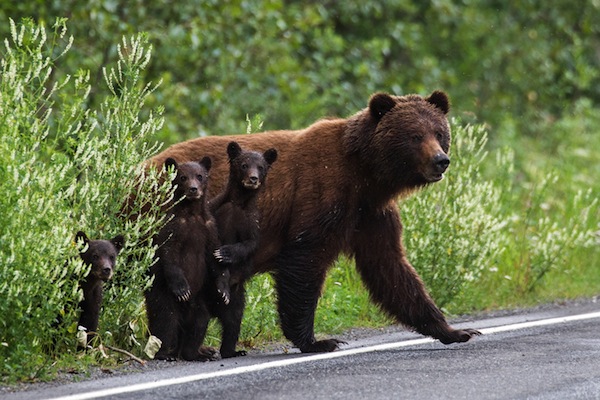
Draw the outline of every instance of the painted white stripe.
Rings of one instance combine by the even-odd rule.
[[[430,338],[417,339],[338,351],[330,353],[323,353],[311,355],[301,355],[282,360],[212,372],[192,375],[182,377],[107,389],[55,398],[52,400],[82,400],[99,398],[153,389],[161,387],[170,386],[225,376],[236,375],[292,365],[342,357],[372,352],[389,350],[418,345],[429,343],[435,340]],[[481,333],[486,335],[523,329],[546,326],[591,319],[600,318],[600,312],[547,319],[494,327],[479,329]]]

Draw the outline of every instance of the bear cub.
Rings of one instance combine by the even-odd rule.
[[[80,251],[80,256],[86,266],[90,266],[90,272],[80,283],[83,293],[83,300],[78,304],[81,311],[78,325],[86,329],[88,344],[94,336],[98,326],[99,315],[102,303],[103,295],[103,282],[108,281],[112,277],[114,270],[117,256],[124,246],[125,242],[123,235],[119,235],[109,240],[90,240],[84,232],[80,231],[76,233],[76,242],[82,244],[85,251]]]
[[[212,306],[211,313],[219,319],[223,328],[221,350],[221,357],[226,358],[245,355],[245,352],[235,350],[240,331],[245,303],[245,295],[244,282],[250,277],[252,269],[252,258],[258,248],[259,240],[259,214],[257,206],[257,197],[265,185],[268,170],[277,158],[277,151],[272,148],[262,153],[242,149],[237,142],[229,142],[227,149],[230,167],[229,179],[224,191],[211,200],[210,208],[217,222],[217,229],[221,246],[213,252],[219,262],[213,288],[208,291],[209,298],[206,302]]]
[[[163,342],[154,358],[172,361],[181,358],[190,361],[205,361],[217,359],[217,351],[207,347],[200,347],[204,339],[210,315],[200,294],[209,270],[216,268],[216,261],[212,253],[218,246],[218,238],[215,222],[207,206],[207,194],[208,178],[211,162],[210,157],[204,157],[201,161],[178,164],[174,158],[168,158],[164,165],[167,170],[173,169],[177,172],[172,184],[176,187],[174,194],[174,203],[168,212],[167,222],[154,239],[157,246],[157,261],[151,268],[150,273],[155,277],[152,286],[145,294],[150,332]]]

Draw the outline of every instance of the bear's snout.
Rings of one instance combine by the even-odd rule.
[[[261,183],[258,175],[256,174],[250,174],[243,180],[243,184],[245,188],[250,189],[257,189],[259,188]]]
[[[195,186],[190,186],[187,190],[186,197],[190,199],[200,199],[203,193],[201,189],[197,186],[193,185]]]
[[[450,163],[450,160],[448,156],[444,153],[439,153],[434,157],[433,161],[435,168],[438,173],[444,173],[447,169]]]
[[[102,270],[102,275],[105,280],[107,280],[111,278],[112,276],[112,268],[108,267],[105,266]]]

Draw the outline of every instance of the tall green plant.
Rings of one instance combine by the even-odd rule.
[[[452,164],[445,180],[411,197],[401,204],[401,208],[405,229],[404,242],[411,260],[420,273],[439,306],[444,306],[456,298],[468,283],[477,281],[483,273],[494,265],[495,260],[505,247],[503,232],[507,225],[500,211],[500,198],[504,188],[482,178],[481,165],[487,155],[485,148],[488,136],[482,127],[468,126],[464,127],[453,124]]]
[[[124,347],[136,345],[145,332],[139,328],[142,314],[142,290],[147,283],[145,272],[153,259],[154,249],[147,239],[161,223],[159,208],[162,199],[167,199],[170,189],[168,183],[160,184],[154,171],[145,171],[142,162],[158,150],[158,146],[149,144],[151,136],[162,126],[161,110],[145,111],[144,103],[154,87],[142,85],[138,76],[150,59],[150,50],[143,36],[123,40],[119,47],[119,63],[104,74],[111,93],[103,100],[101,110],[86,109],[86,99],[92,89],[87,71],[80,71],[57,82],[53,80],[55,68],[62,55],[69,51],[73,39],[66,36],[65,20],[57,20],[49,39],[45,27],[28,20],[18,27],[11,19],[11,36],[4,41],[0,75],[0,179],[0,311],[0,352],[2,381],[42,377],[55,358],[75,351],[77,306],[82,294],[77,282],[89,271],[78,259],[78,249],[74,241],[76,230],[84,230],[91,238],[108,238],[120,233],[126,236],[126,247],[119,258],[115,278],[105,286],[105,305],[100,322],[100,339]],[[127,209],[122,207],[131,193],[140,190]],[[133,216],[144,204],[148,210],[142,219]]]
[[[557,179],[554,173],[547,172],[535,183],[520,185],[514,171],[514,153],[508,149],[498,150],[495,159],[490,160],[485,149],[487,134],[483,126],[461,126],[453,121],[453,143],[451,151],[452,165],[444,181],[432,186],[402,202],[401,207],[405,230],[404,241],[410,259],[418,270],[439,306],[448,306],[454,303],[466,303],[463,294],[477,292],[476,287],[485,281],[487,288],[498,289],[506,283],[512,286],[509,290],[514,294],[535,291],[544,283],[544,279],[550,271],[566,272],[570,270],[570,258],[579,250],[593,246],[597,202],[592,191],[580,191],[560,204],[549,206],[554,201],[552,188]],[[484,168],[493,170],[492,179],[485,173]],[[494,297],[493,291],[486,296]],[[497,279],[498,271],[502,276]]]

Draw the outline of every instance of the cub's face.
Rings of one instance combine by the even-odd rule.
[[[269,149],[262,154],[258,152],[242,150],[240,146],[235,142],[231,142],[228,147],[228,152],[230,164],[230,173],[232,179],[242,185],[245,189],[256,190],[260,188],[265,182],[268,170],[277,157],[277,153],[275,149]]]
[[[208,177],[211,164],[210,158],[206,157],[199,162],[189,162],[178,164],[174,159],[170,158],[165,161],[166,169],[175,168],[177,173],[172,185],[176,185],[175,194],[176,199],[184,198],[187,200],[201,200],[205,194],[208,184]]]
[[[109,240],[89,240],[85,234],[81,231],[76,234],[76,242],[82,242],[84,246],[87,246],[86,250],[80,253],[81,258],[85,264],[91,267],[90,272],[88,276],[105,281],[109,280],[113,274],[116,262],[116,257],[124,245],[124,237],[119,235]]]

